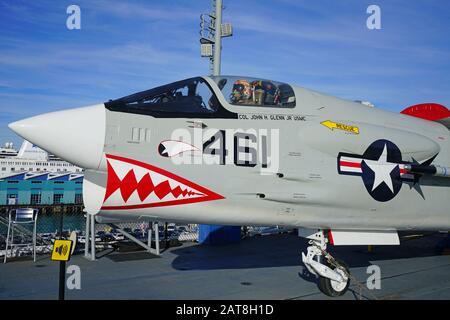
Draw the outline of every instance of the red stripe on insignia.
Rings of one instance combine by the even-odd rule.
[[[361,168],[361,163],[357,163],[344,161],[340,161],[340,165],[343,166],[348,167]]]

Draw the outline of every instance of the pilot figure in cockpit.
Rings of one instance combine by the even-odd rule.
[[[252,97],[252,89],[251,84],[246,80],[242,79],[240,80],[236,80],[234,84],[233,85],[232,91],[230,95],[230,102],[233,104],[244,105],[253,104]]]

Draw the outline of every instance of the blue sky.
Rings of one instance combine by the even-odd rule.
[[[256,76],[293,83],[344,98],[370,101],[379,107],[397,112],[410,105],[423,102],[436,102],[450,106],[450,2],[442,0],[393,1],[337,0],[281,0],[275,1],[247,0],[225,0],[224,21],[233,22],[234,36],[223,41],[222,73]],[[0,0],[0,142],[12,141],[19,145],[21,139],[6,127],[9,122],[46,112],[101,102],[155,86],[195,75],[209,74],[208,60],[199,56],[199,14],[210,10],[211,0],[120,1],[116,0],[63,1],[45,0],[35,1],[13,0]],[[366,26],[367,8],[371,3],[381,6],[382,30],[368,30]],[[75,3],[81,7],[81,30],[67,30],[66,25],[66,7]]]

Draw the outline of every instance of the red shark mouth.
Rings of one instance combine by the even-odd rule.
[[[167,171],[149,164],[132,159],[111,155],[106,155],[107,161],[107,183],[105,196],[101,210],[114,210],[133,209],[177,205],[224,199],[224,197],[192,182]]]

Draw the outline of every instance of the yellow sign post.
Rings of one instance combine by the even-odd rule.
[[[69,261],[71,256],[72,248],[72,240],[55,240],[52,253],[51,260],[56,261]]]

